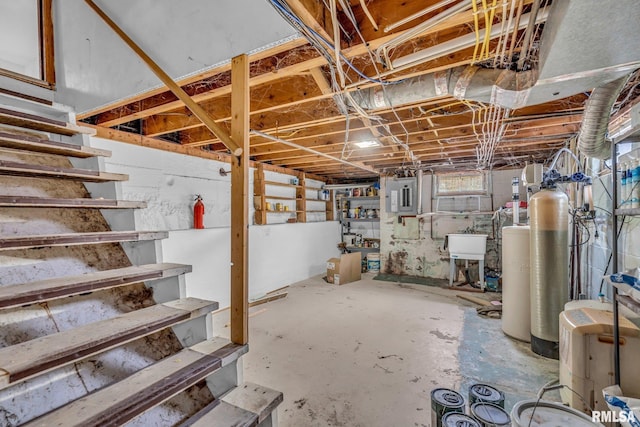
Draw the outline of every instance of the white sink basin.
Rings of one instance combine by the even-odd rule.
[[[488,236],[483,234],[448,234],[448,247],[451,259],[484,260],[486,249],[486,241]]]

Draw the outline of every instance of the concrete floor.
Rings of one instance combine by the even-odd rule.
[[[361,281],[339,286],[327,284],[318,276],[288,287],[288,298],[252,308],[250,323],[250,351],[244,358],[244,379],[284,391],[284,401],[279,408],[280,427],[323,426],[430,426],[430,391],[438,387],[454,388],[467,396],[467,387],[477,382],[490,383],[506,392],[508,409],[518,400],[533,397],[541,385],[557,377],[558,363],[533,355],[526,345],[508,339],[501,331],[500,320],[480,318],[473,307],[456,298],[455,292],[437,288],[372,280],[373,274],[366,274]],[[224,331],[224,323],[216,318],[216,329]]]

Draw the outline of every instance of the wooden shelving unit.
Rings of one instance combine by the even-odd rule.
[[[348,209],[344,205],[345,203],[350,204],[352,203],[360,205],[362,201],[364,209],[377,209],[379,214],[380,204],[380,196],[339,196],[338,201],[338,218],[341,224],[342,240],[343,244],[345,244],[344,249],[349,252],[361,252],[365,256],[370,253],[379,253],[379,248],[360,246],[353,246],[349,245],[344,235],[353,235],[354,230],[360,230],[364,225],[358,228],[356,224],[368,223],[371,224],[372,229],[367,232],[372,233],[373,227],[379,232],[379,225],[380,219],[377,215],[375,218],[369,217],[348,218]],[[377,238],[371,236],[365,237],[363,233],[363,240],[380,240]]]
[[[307,177],[305,173],[291,170],[290,175],[292,179],[297,177],[297,184],[275,181],[265,179],[264,164],[257,164],[254,177],[254,191],[255,225],[267,225],[268,214],[295,214],[295,222],[308,222],[308,214],[324,213],[327,221],[334,220],[332,192],[329,192],[329,200],[325,200],[318,197],[317,194],[313,197],[307,197],[307,191],[320,191],[324,188],[315,186],[307,186]],[[281,210],[267,209],[267,202],[271,200],[296,202],[294,209],[286,210]],[[273,195],[269,193],[269,187],[276,187],[292,189],[296,192],[290,196],[284,195]],[[325,203],[324,210],[320,202]]]

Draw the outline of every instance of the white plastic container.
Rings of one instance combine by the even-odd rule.
[[[488,236],[483,234],[448,234],[448,247],[451,259],[456,259],[484,260],[486,249],[486,241]]]
[[[590,427],[597,426],[604,427],[603,424],[592,422],[592,418],[583,413],[558,403],[541,400],[537,402],[535,399],[521,401],[514,405],[511,415],[512,426],[517,427],[563,426],[564,427]]]
[[[530,342],[531,329],[530,296],[530,226],[511,226],[502,228],[502,290],[503,294],[502,321],[502,330],[506,335],[525,342]]]

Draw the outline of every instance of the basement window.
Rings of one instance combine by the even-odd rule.
[[[7,76],[22,81],[44,87],[53,88],[55,84],[53,45],[52,0],[21,0],[19,1],[3,1],[0,17],[0,75]]]
[[[485,172],[465,172],[461,173],[439,174],[435,176],[435,196],[477,195],[489,195],[489,175]]]

